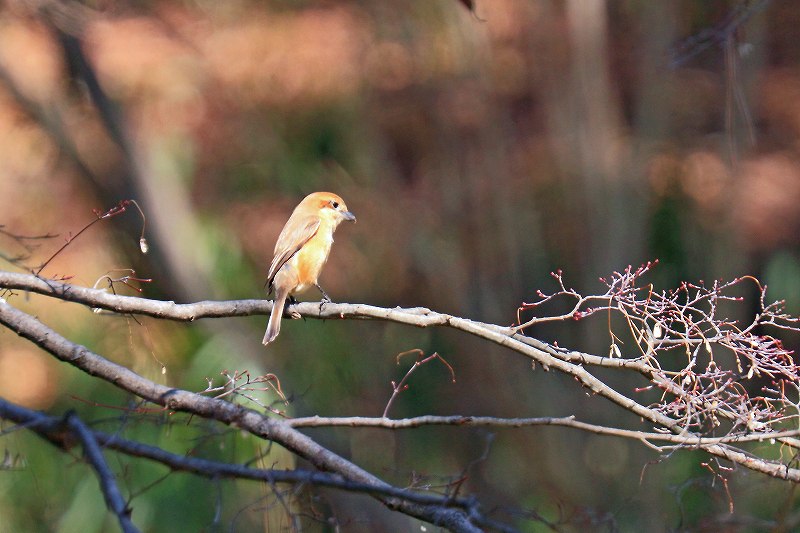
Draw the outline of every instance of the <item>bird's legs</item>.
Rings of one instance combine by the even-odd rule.
[[[319,306],[319,311],[322,312],[323,306],[327,303],[331,303],[332,301],[331,299],[318,283],[314,283],[315,287],[320,291],[322,295],[322,299]]]
[[[331,299],[318,283],[314,283],[315,287],[320,291],[322,295],[322,299],[323,303],[329,303],[333,301]]]

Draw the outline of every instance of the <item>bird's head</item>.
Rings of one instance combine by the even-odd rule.
[[[307,196],[300,204],[305,204],[311,209],[316,210],[321,218],[330,222],[336,225],[343,221],[356,221],[355,215],[349,211],[345,203],[340,196],[329,192],[316,192]]]

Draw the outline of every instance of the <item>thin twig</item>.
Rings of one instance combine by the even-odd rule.
[[[116,216],[125,212],[128,201],[124,200],[117,205],[102,213],[96,211],[95,214],[96,218],[85,225],[75,234],[69,236],[61,247],[57,250],[36,269],[35,275],[39,276],[43,269],[48,265],[71,244],[86,231],[100,221]]]
[[[339,427],[401,429],[410,429],[428,426],[482,427],[503,428],[516,428],[542,426],[553,426],[570,427],[593,433],[626,438],[641,441],[652,441],[673,443],[690,447],[695,447],[707,444],[738,444],[752,442],[763,442],[781,438],[800,437],[800,429],[761,433],[737,434],[719,437],[708,437],[689,434],[679,434],[630,430],[593,424],[576,420],[575,416],[561,417],[512,418],[460,415],[440,416],[434,415],[423,416],[400,419],[392,419],[381,417],[327,417],[317,416],[288,419],[287,423],[295,428],[316,427]]]
[[[441,361],[446,366],[450,372],[452,382],[455,383],[455,373],[453,367],[443,358],[438,353],[434,353],[428,357],[424,357],[424,352],[419,349],[413,349],[401,353],[396,356],[396,360],[398,364],[403,356],[411,354],[417,354],[417,359],[410,369],[406,373],[399,383],[392,382],[392,394],[385,407],[382,417],[387,419],[389,410],[400,393],[408,389],[407,381],[415,370],[421,366],[432,360],[437,359]]]

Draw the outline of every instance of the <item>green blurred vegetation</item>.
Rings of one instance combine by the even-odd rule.
[[[717,44],[679,66],[670,66],[670,50],[681,39],[718,24],[743,2],[479,1],[474,15],[458,2],[180,2],[92,4],[98,10],[82,30],[85,50],[131,137],[138,174],[109,136],[84,86],[67,65],[53,29],[25,2],[0,7],[0,224],[21,234],[61,233],[34,250],[29,265],[45,259],[99,210],[133,195],[147,214],[148,257],[137,253],[141,221],[133,211],[97,226],[75,242],[42,273],[90,286],[110,269],[135,267],[145,296],[181,300],[264,298],[263,282],[277,234],[299,198],[317,189],[338,192],[358,217],[358,224],[341,228],[321,282],[335,301],[422,307],[504,325],[514,322],[519,304],[555,287],[549,272],[562,268],[568,284],[583,292],[603,292],[598,276],[655,258],[661,262],[650,279],[660,289],[688,281],[756,274],[796,314],[800,308],[800,142],[800,4],[769,2],[736,35],[734,65]],[[259,342],[267,317],[179,324],[94,315],[90,311],[32,295],[23,307],[66,336],[155,380],[199,392],[224,369],[277,374],[291,405],[266,392],[260,400],[291,415],[378,416],[414,357],[395,360],[396,354],[415,348],[440,354],[455,368],[456,384],[438,361],[420,368],[393,408],[393,417],[433,414],[577,417],[600,423],[629,415],[586,393],[573,381],[460,334],[363,321],[287,322],[277,342],[265,350]],[[632,442],[545,427],[489,432],[475,429],[309,430],[310,436],[397,485],[448,483],[466,475],[465,489],[523,531],[547,531],[539,516],[568,530],[763,530],[799,515],[793,486],[742,470],[731,473],[728,489],[702,464],[709,458],[686,450],[664,459]],[[120,391],[43,356],[7,330],[0,333],[0,396],[58,415],[72,408],[99,428],[184,453],[242,463],[267,452],[260,466],[292,465],[289,454],[233,430],[167,413],[140,413]],[[280,505],[259,484],[208,481],[107,452],[143,531],[280,531],[288,525]],[[1,436],[0,449],[14,460],[0,472],[0,531],[108,531],[114,528],[90,468],[22,430]],[[410,530],[410,523],[365,498],[304,489],[296,500],[311,530],[334,530],[323,522],[332,513],[345,531]],[[528,333],[591,353],[608,353],[608,326],[599,320],[552,325]],[[0,239],[0,252],[19,253],[17,242]],[[621,391],[636,397],[634,380],[618,384]]]

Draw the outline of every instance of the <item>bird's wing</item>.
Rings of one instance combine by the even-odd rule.
[[[268,274],[267,283],[271,290],[275,276],[282,266],[294,256],[302,247],[307,242],[316,234],[321,222],[319,216],[311,215],[299,220],[294,224],[288,224],[281,233],[276,244],[274,257],[270,266]]]

